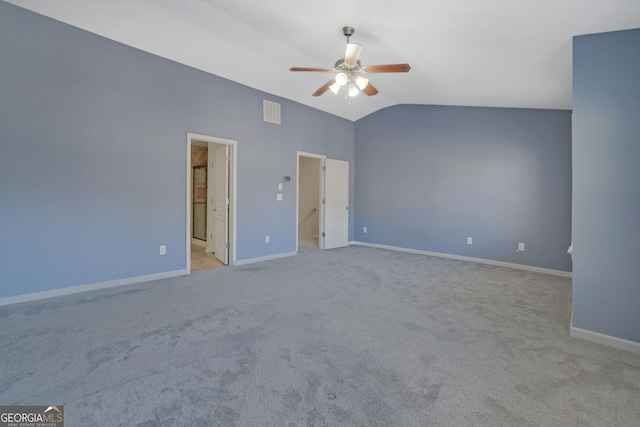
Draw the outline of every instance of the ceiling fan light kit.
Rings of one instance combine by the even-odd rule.
[[[411,67],[407,64],[389,64],[366,66],[362,67],[359,58],[360,54],[362,50],[362,46],[354,43],[349,43],[349,39],[355,31],[353,27],[344,26],[343,32],[347,40],[345,58],[337,60],[333,68],[295,67],[290,68],[290,71],[321,72],[332,72],[337,73],[335,77],[326,83],[315,92],[314,91],[313,96],[320,96],[328,90],[330,90],[337,95],[342,87],[346,85],[346,98],[355,96],[361,91],[365,92],[368,96],[375,96],[379,91],[370,83],[368,78],[363,77],[360,73],[378,73],[401,72],[408,72]]]
[[[343,86],[347,83],[348,79],[348,78],[346,74],[342,72],[341,72],[336,75],[335,80],[336,84],[340,85],[338,86]]]
[[[353,82],[349,84],[348,92],[348,96],[351,97],[352,97],[356,96],[359,92],[359,90]]]
[[[369,82],[369,80],[368,79],[361,76],[357,76],[355,79],[355,83],[359,88],[360,90],[364,90],[367,86]]]

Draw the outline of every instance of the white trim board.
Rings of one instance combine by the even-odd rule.
[[[296,251],[290,252],[266,256],[247,259],[241,260],[237,260],[234,264],[234,266],[238,266],[250,264],[260,262],[273,260],[288,257],[295,256],[299,253]]]
[[[568,334],[572,337],[582,339],[592,342],[640,354],[640,343],[635,342],[611,336],[571,326]]]
[[[186,275],[187,273],[186,269],[167,272],[152,274],[96,283],[56,289],[45,291],[14,296],[8,297],[0,298],[0,306],[20,303],[61,296],[90,291],[139,283],[168,278]]]
[[[403,252],[418,254],[437,257],[473,262],[522,270],[570,278],[572,277],[572,273],[564,271],[544,268],[512,263],[490,260],[486,259],[469,257],[465,256],[420,250],[400,247],[378,244],[357,241],[353,241],[349,244]]]

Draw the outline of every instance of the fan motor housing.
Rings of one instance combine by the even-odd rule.
[[[335,66],[334,68],[341,71],[359,71],[361,67],[361,63],[358,59],[357,64],[351,65],[346,64],[344,58],[343,58],[336,60]]]

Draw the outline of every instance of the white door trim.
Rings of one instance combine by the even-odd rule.
[[[192,184],[190,175],[191,169],[191,147],[193,141],[197,141],[227,145],[231,147],[231,169],[230,180],[231,188],[229,226],[231,231],[230,236],[230,241],[231,248],[229,264],[234,265],[236,261],[237,245],[237,177],[237,141],[223,138],[191,133],[187,133],[186,144],[187,157],[186,164],[186,210],[187,214],[186,227],[186,271],[189,275],[191,271],[191,265],[190,261],[191,253],[190,247],[191,239],[191,208],[190,197]]]
[[[325,160],[327,156],[318,154],[299,151],[297,151],[296,176],[296,218],[295,222],[296,230],[295,237],[296,235],[296,254],[299,249],[298,241],[299,237],[299,218],[300,180],[300,157],[305,157]],[[323,250],[324,244],[324,240],[322,236],[324,229],[324,206],[322,203],[324,179],[320,179],[320,186],[321,186],[319,194],[320,201],[319,202],[319,234],[318,238],[319,244],[319,248]]]

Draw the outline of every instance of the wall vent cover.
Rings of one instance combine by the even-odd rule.
[[[263,100],[263,118],[265,122],[273,123],[280,125],[281,123],[281,106],[279,103]]]

